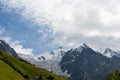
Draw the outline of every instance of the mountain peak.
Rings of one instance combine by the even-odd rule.
[[[0,40],[0,44],[5,44],[7,43],[3,40]]]
[[[84,43],[79,47],[87,48],[91,48],[85,43]]]
[[[63,49],[63,47],[59,47],[59,49]]]
[[[91,48],[85,43],[82,44],[82,45],[75,49],[76,51],[81,52],[82,52],[83,49]]]
[[[109,52],[113,52],[110,48],[106,48],[104,53]]]
[[[114,56],[120,57],[119,56],[119,52],[113,51],[112,49],[108,48],[106,48],[103,53],[104,56],[111,58]]]
[[[16,57],[18,57],[18,55],[14,49],[9,46],[9,44],[7,44],[4,40],[0,40],[0,50],[1,50],[10,54]]]
[[[59,47],[54,50],[63,50],[63,47]]]
[[[87,48],[89,48],[88,44],[87,43],[83,43],[83,46]]]

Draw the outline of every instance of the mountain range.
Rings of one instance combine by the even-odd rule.
[[[106,80],[108,74],[112,71],[117,70],[115,69],[120,69],[120,52],[118,51],[113,51],[112,49],[108,48],[107,48],[102,51],[96,51],[86,44],[84,42],[83,45],[79,46],[79,47],[74,49],[66,50],[61,47],[58,48],[49,52],[43,53],[44,54],[34,55],[30,55],[18,53],[14,53],[11,55],[17,55],[21,58],[25,60],[38,67],[43,68],[49,71],[51,71],[56,74],[71,78],[71,80]]]
[[[108,73],[116,69],[119,69],[120,67],[120,52],[118,51],[113,51],[113,50],[109,48],[103,49],[103,51],[96,51],[87,45],[88,44],[82,43],[84,44],[79,47],[74,49],[66,50],[61,47],[58,48],[49,52],[44,53],[39,55],[33,56],[35,57],[31,57],[32,59],[32,61],[28,60],[29,58],[23,58],[25,59],[29,62],[30,62],[38,67],[43,68],[49,71],[51,71],[59,75],[66,76],[64,77],[69,77],[73,80],[105,80],[107,77]]]
[[[70,75],[71,74],[70,76],[72,80],[104,80],[106,79],[108,74],[109,74],[109,72],[114,70],[120,68],[120,58],[118,56],[114,55],[111,57],[106,57],[107,51],[106,53],[106,49],[104,53],[106,54],[102,54],[100,53],[95,51],[86,45],[82,46],[80,46],[80,47],[73,50],[71,50],[67,51],[65,55],[63,57],[61,62],[60,63],[61,67],[63,71],[67,71]],[[113,53],[110,51],[108,51],[108,53]]]
[[[43,69],[36,67],[33,65],[20,58],[12,48],[6,43],[4,42],[6,41],[1,40],[0,47],[0,80],[68,80],[67,78],[60,76],[57,75],[51,72],[47,71],[44,69]],[[11,53],[8,53],[9,52]]]

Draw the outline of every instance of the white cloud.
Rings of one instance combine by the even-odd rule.
[[[118,0],[0,0],[0,4],[1,2],[4,6],[4,10],[9,11],[14,11],[16,14],[17,12],[26,19],[29,20],[33,21],[35,24],[42,25],[50,25],[49,27],[53,32],[52,36],[53,38],[53,43],[56,44],[65,46],[69,47],[71,46],[72,47],[84,42],[89,43],[96,46],[96,47],[100,46],[101,47],[110,47],[120,49],[119,47],[120,47],[119,43],[118,43],[120,39],[120,31],[119,33],[120,27],[120,23],[119,25],[120,17],[120,1]],[[44,38],[46,38],[48,34],[47,33],[46,35],[47,31],[43,37]]]
[[[28,54],[33,54],[33,49],[29,48],[25,48],[22,46],[20,41],[14,40],[10,37],[6,36],[8,37],[0,37],[0,39],[5,40],[13,49],[14,47],[14,49],[17,53]]]
[[[33,53],[33,49],[29,48],[25,48],[21,45],[19,41],[13,41],[15,42],[10,42],[10,46],[14,48],[17,53],[28,54],[33,54],[32,51]]]
[[[14,49],[17,53],[28,54],[32,55],[33,53],[33,49],[29,48],[25,48],[22,46],[20,41],[16,41],[14,40],[10,37],[0,37],[0,39],[5,40],[13,49],[14,47]]]
[[[31,54],[32,56],[33,52],[33,49],[29,48],[25,48],[22,46],[20,41],[12,39],[12,37],[7,36],[3,35],[6,34],[5,31],[5,30],[1,25],[0,28],[0,38],[1,40],[5,40],[13,49],[14,47],[14,50],[18,53],[27,54]]]

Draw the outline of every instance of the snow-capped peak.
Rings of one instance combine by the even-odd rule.
[[[120,57],[118,56],[120,56],[120,52],[118,51],[113,51],[113,50],[109,48],[105,48],[107,49],[103,49],[105,50],[101,53],[105,56],[111,58],[114,56]]]
[[[89,45],[88,45],[85,43],[84,43],[78,48],[82,47],[83,48],[90,48]]]
[[[76,51],[81,52],[82,52],[83,48],[91,48],[85,43],[82,44],[82,45],[75,49]]]
[[[104,52],[104,53],[108,53],[109,52],[113,53],[114,51],[113,52],[110,48],[106,48]]]
[[[61,60],[64,55],[66,50],[65,50],[61,47],[60,47],[56,49],[51,51],[52,52],[41,53],[43,54],[41,54],[36,57],[37,59],[42,61],[43,60],[52,60],[61,61]]]

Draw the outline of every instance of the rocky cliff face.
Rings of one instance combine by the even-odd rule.
[[[72,80],[105,80],[107,75],[108,75],[109,72],[118,68],[120,68],[120,58],[118,56],[114,56],[110,58],[105,56],[102,54],[95,51],[91,48],[85,45],[84,46],[80,46],[80,47],[73,50],[71,50],[67,51],[65,55],[63,57],[60,64],[63,71],[67,71],[71,76],[70,76]]]
[[[0,40],[0,50],[1,50],[10,54],[16,57],[18,57],[18,56],[15,50],[8,45],[4,40]]]

